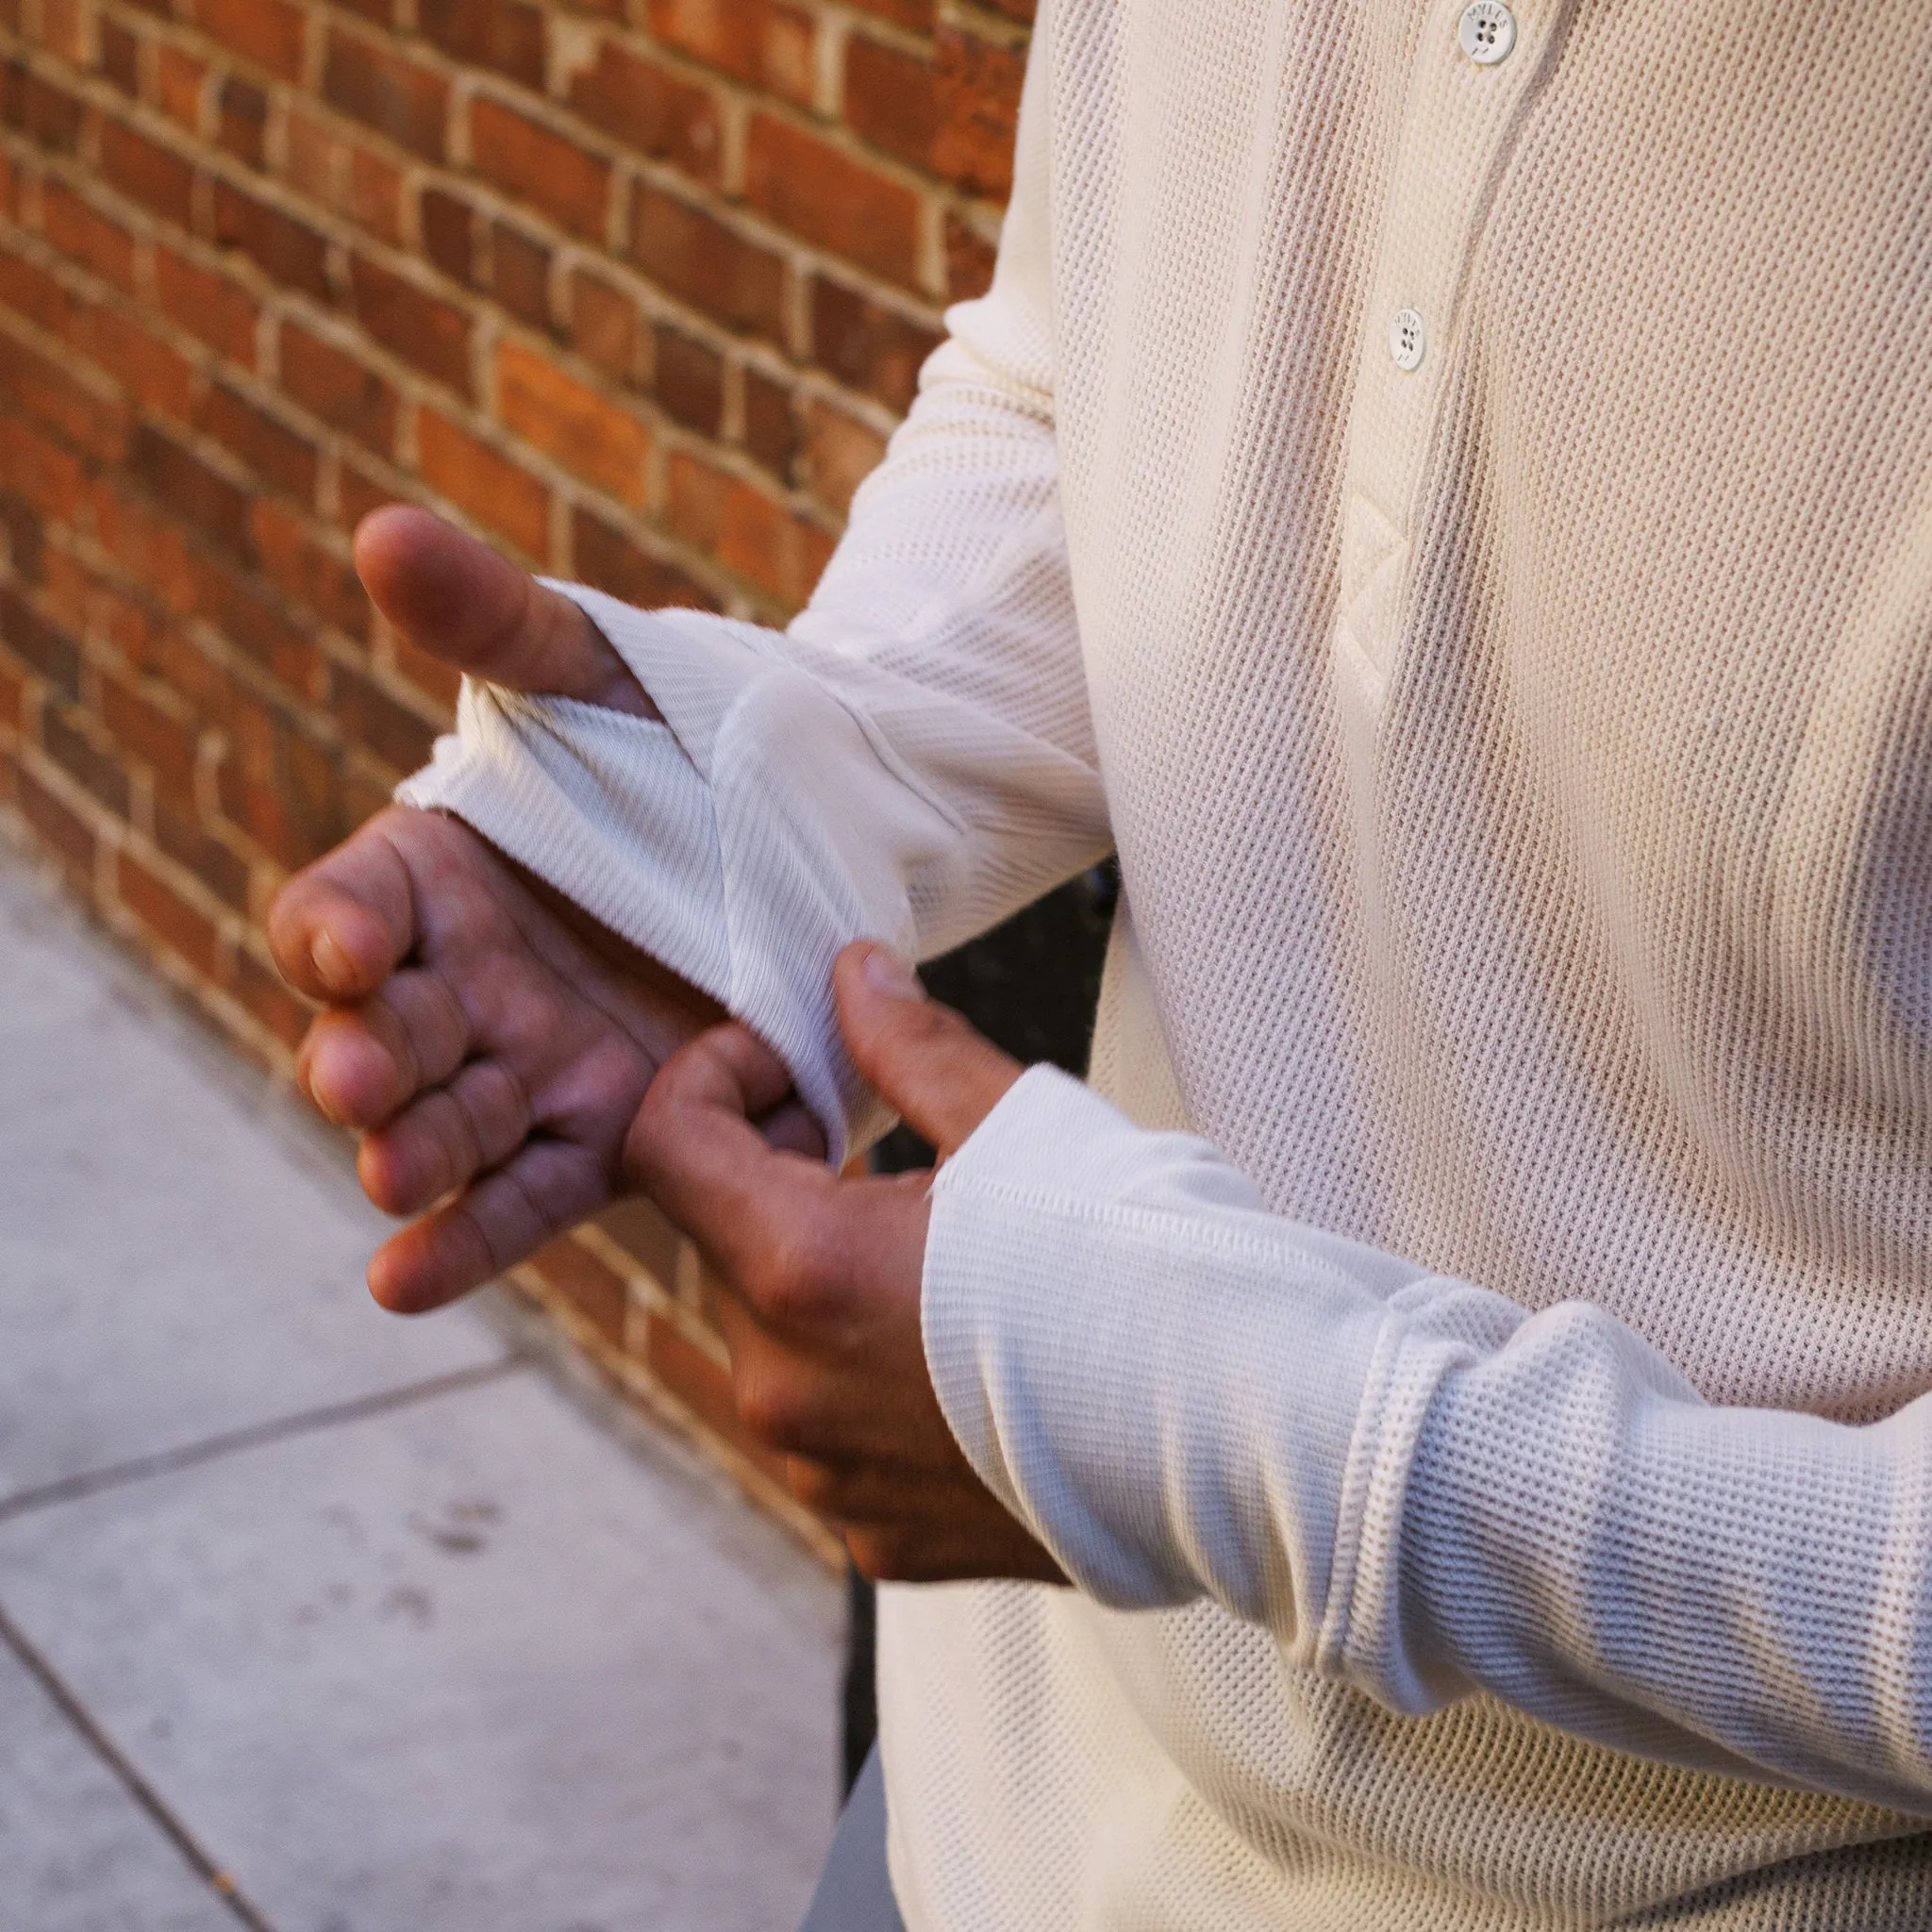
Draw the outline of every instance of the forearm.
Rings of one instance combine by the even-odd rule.
[[[1572,1304],[1535,1316],[1498,1296],[1267,1214],[1249,1185],[1199,1141],[1143,1133],[1074,1084],[1039,1070],[1010,1094],[939,1180],[925,1284],[927,1352],[942,1404],[975,1468],[1087,1591],[1122,1608],[1208,1596],[1275,1633],[1292,1658],[1416,1714],[1484,1690],[1551,1723],[1623,1750],[1932,1815],[1932,1549],[1925,1498],[1932,1420],[1923,1404],[1867,1430],[1792,1414],[1712,1408],[1641,1339],[1594,1309]]]

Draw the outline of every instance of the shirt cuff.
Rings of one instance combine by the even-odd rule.
[[[642,612],[583,587],[555,584],[591,615],[664,716],[662,724],[584,704],[465,681],[455,735],[439,740],[431,764],[397,789],[401,803],[450,811],[620,936],[719,1002],[767,1041],[788,1066],[800,1097],[824,1127],[833,1164],[889,1124],[890,1115],[851,1067],[833,1018],[830,973],[840,946],[862,935],[909,946],[902,898],[860,878],[821,822],[875,824],[885,813],[856,811],[838,794],[841,771],[874,769],[848,716],[786,661],[781,641],[758,628],[691,611]]]
[[[1019,1080],[935,1180],[922,1314],[928,1363],[942,1409],[974,1469],[1089,1594],[1118,1608],[1175,1605],[1209,1593],[1239,1616],[1269,1625],[1303,1662],[1341,1669],[1357,1533],[1374,1470],[1361,1420],[1387,1371],[1395,1301],[1427,1277],[1412,1265],[1270,1215],[1255,1185],[1198,1138],[1143,1131],[1077,1081],[1038,1067]]]

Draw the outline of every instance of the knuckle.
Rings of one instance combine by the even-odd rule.
[[[739,1415],[749,1434],[763,1446],[777,1453],[799,1454],[810,1448],[813,1437],[811,1406],[801,1389],[790,1378],[754,1371],[742,1378],[738,1397]]]
[[[783,1232],[758,1268],[756,1299],[767,1318],[782,1325],[809,1326],[822,1320],[836,1298],[841,1273],[835,1230],[823,1215],[802,1213]]]
[[[786,1474],[788,1486],[796,1499],[808,1509],[821,1516],[836,1514],[848,1490],[843,1474],[831,1464],[793,1456],[788,1461]]]
[[[891,1525],[869,1525],[851,1531],[845,1540],[855,1566],[867,1580],[877,1583],[926,1581],[927,1568],[919,1561],[913,1539],[901,1529]]]

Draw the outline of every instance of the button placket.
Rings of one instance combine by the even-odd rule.
[[[1532,0],[1519,10],[1493,0],[1437,0],[1420,34],[1357,361],[1346,467],[1336,643],[1339,671],[1372,708],[1380,710],[1402,614],[1394,589],[1404,575],[1409,534],[1407,524],[1449,361],[1455,306],[1487,193],[1515,123],[1515,108],[1535,73],[1560,0]]]

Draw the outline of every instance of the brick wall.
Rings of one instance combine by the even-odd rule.
[[[270,967],[259,923],[275,886],[376,808],[448,716],[452,682],[374,623],[348,562],[348,534],[366,510],[394,498],[430,503],[528,563],[645,603],[681,602],[779,620],[805,598],[934,341],[943,302],[984,286],[1005,192],[1029,0],[0,0],[0,817],[256,1058],[285,1072],[307,1016]],[[645,1208],[632,1208],[545,1254],[520,1282],[625,1387],[708,1444],[776,1509],[783,1494],[733,1435],[724,1359],[694,1259]]]

